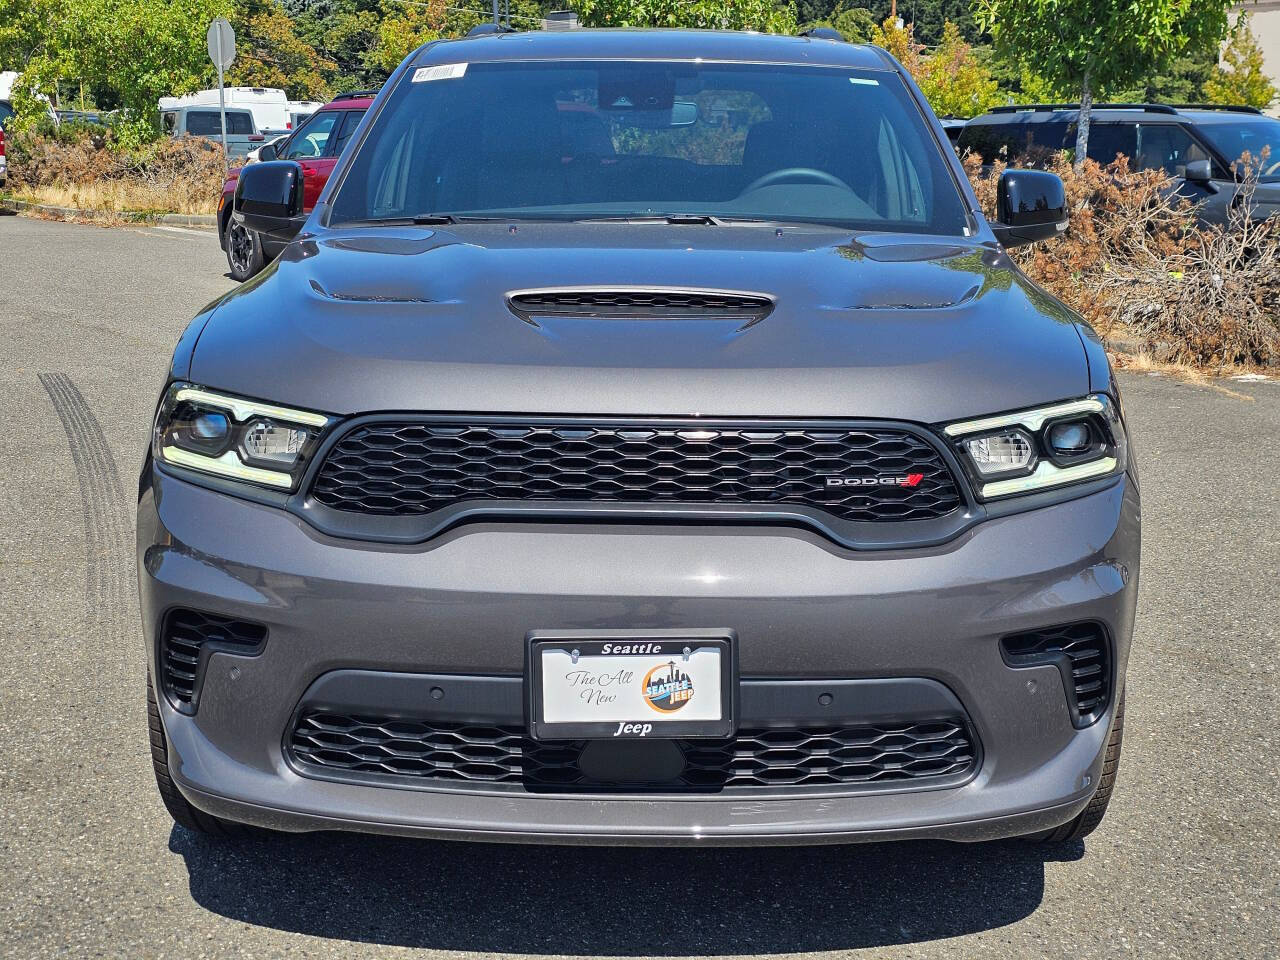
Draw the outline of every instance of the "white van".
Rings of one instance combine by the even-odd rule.
[[[317,101],[290,101],[288,104],[291,123],[289,129],[295,129],[308,117],[325,104]]]
[[[253,115],[256,131],[291,129],[290,107],[284,90],[277,88],[251,87],[226,87],[225,92],[225,104],[227,108],[248,109]],[[190,106],[215,107],[219,106],[219,93],[217,87],[178,97],[161,97],[158,105],[162,112]]]

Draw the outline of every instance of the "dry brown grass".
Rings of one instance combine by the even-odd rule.
[[[98,183],[78,184],[67,186],[46,186],[23,189],[15,193],[16,198],[34,203],[71,208],[102,215],[104,219],[125,219],[109,216],[137,212],[156,212],[190,214],[213,214],[216,210],[216,200],[204,195],[193,196],[189,190],[128,181],[105,181]]]
[[[37,135],[15,139],[10,175],[10,190],[15,196],[34,202],[94,211],[109,215],[135,211],[204,214],[214,213],[224,178],[221,145],[197,138],[162,140],[136,153],[111,149],[109,136],[93,135],[72,143],[63,143],[54,138]]]

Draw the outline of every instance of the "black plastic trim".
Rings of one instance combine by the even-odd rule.
[[[999,644],[1001,656],[1007,666],[1016,669],[1049,665],[1056,667],[1060,675],[1073,725],[1077,729],[1084,729],[1096,723],[1106,712],[1115,700],[1117,667],[1114,641],[1106,624],[1098,620],[1083,620],[1029,629],[1002,637]],[[1010,637],[1043,631],[1063,629],[1086,624],[1098,628],[1106,655],[1107,685],[1105,699],[1088,714],[1080,714],[1073,674],[1073,662],[1067,653],[1012,654],[1007,650],[1005,641]]]
[[[215,653],[227,653],[235,656],[250,658],[259,656],[263,653],[271,632],[265,624],[200,609],[184,604],[178,604],[166,608],[158,619],[153,654],[153,670],[157,688],[161,690],[168,704],[177,712],[190,716],[197,714],[202,687],[210,658]],[[202,643],[194,678],[192,696],[189,702],[182,701],[172,696],[164,671],[164,649],[168,626],[172,614],[189,611],[198,615],[239,622],[262,628],[264,637],[252,647],[239,644],[215,641]]]
[[[985,763],[984,749],[975,724],[955,694],[941,681],[923,677],[844,679],[740,679],[737,698],[739,727],[787,727],[802,724],[913,722],[960,718],[973,746],[973,761],[963,773],[910,781],[898,780],[847,787],[820,786],[773,788],[730,788],[716,793],[609,790],[585,794],[580,790],[566,790],[564,796],[606,796],[612,799],[654,799],[700,802],[728,797],[790,799],[870,793],[915,793],[961,787],[976,778]],[[281,737],[282,754],[291,771],[309,779],[428,792],[503,795],[525,792],[517,785],[460,786],[448,781],[422,782],[411,777],[344,771],[307,764],[299,760],[291,748],[292,734],[306,711],[326,711],[494,725],[526,725],[527,709],[523,677],[409,673],[341,668],[321,675],[303,692]],[[823,705],[818,698],[825,693],[832,699]],[[433,687],[441,691],[438,699],[432,696]],[[555,795],[539,789],[538,796]]]
[[[288,499],[288,509],[323,533],[342,538],[392,543],[421,543],[461,523],[482,520],[572,520],[594,522],[656,521],[718,524],[722,523],[773,524],[807,527],[850,549],[897,549],[945,544],[982,517],[956,452],[929,429],[904,421],[741,418],[707,418],[586,416],[425,414],[419,413],[375,413],[350,419],[333,428],[310,456],[296,494]],[[345,435],[361,426],[389,421],[409,423],[473,423],[480,419],[492,424],[616,427],[692,427],[750,429],[900,430],[931,446],[950,472],[961,503],[951,513],[936,519],[901,521],[847,521],[817,508],[803,505],[660,503],[493,500],[462,501],[425,514],[409,516],[372,516],[333,509],[314,500],[309,493],[331,450]]]

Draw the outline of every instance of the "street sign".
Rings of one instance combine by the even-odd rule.
[[[225,70],[233,63],[236,54],[235,45],[235,34],[229,22],[224,18],[219,17],[214,19],[209,26],[207,34],[207,46],[209,55],[215,66]]]
[[[208,52],[218,72],[219,104],[221,138],[224,154],[224,174],[228,168],[226,131],[224,70],[233,63],[235,56],[235,35],[230,23],[224,18],[218,17],[211,22],[206,35]]]

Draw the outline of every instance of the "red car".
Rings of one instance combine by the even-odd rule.
[[[304,215],[286,229],[268,234],[257,233],[231,221],[232,201],[241,168],[231,170],[224,184],[218,207],[218,223],[220,246],[226,251],[231,277],[243,282],[261,271],[295,236],[315,204],[345,145],[350,139],[378,91],[355,91],[340,95],[307,118],[285,140],[264,146],[259,153],[259,160],[294,160],[302,166],[304,173]]]

